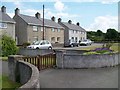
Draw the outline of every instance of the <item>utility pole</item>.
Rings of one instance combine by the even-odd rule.
[[[43,6],[43,41],[45,39],[44,36],[44,3]]]

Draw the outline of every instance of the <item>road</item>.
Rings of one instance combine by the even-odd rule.
[[[67,50],[67,49],[71,50],[75,49],[86,48],[90,47],[99,46],[97,47],[104,45],[99,43],[94,43],[91,45],[85,46],[73,47],[53,47],[53,49],[63,49]]]
[[[118,88],[118,67],[110,67],[112,68],[107,68],[91,69],[53,69],[45,70],[40,72],[40,80],[41,88]]]

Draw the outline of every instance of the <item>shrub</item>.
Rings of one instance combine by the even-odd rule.
[[[15,55],[17,53],[18,49],[18,47],[17,47],[15,42],[12,38],[5,35],[3,35],[1,40],[2,52],[1,51],[2,56]]]

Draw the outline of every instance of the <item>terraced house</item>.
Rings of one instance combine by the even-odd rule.
[[[65,28],[64,33],[64,46],[69,46],[69,43],[72,42],[77,42],[78,44],[78,42],[87,38],[86,35],[86,30],[80,26],[79,22],[77,23],[76,24],[76,25],[71,23],[73,22],[70,20],[67,22],[62,22],[62,19],[60,18],[59,17],[58,22],[59,24]]]
[[[6,35],[13,38],[15,41],[15,22],[6,12],[6,7],[4,6],[1,7],[0,16],[0,35],[3,35],[1,34],[5,35],[4,34]]]
[[[20,14],[20,10],[17,8],[15,10],[15,16],[13,18],[16,22],[15,31],[17,39],[18,45],[22,45],[22,44],[27,42],[31,43],[36,40],[42,40],[43,38],[43,19],[41,17],[40,13],[37,12],[35,15],[35,17],[33,16],[31,16]],[[50,41],[52,43],[58,43],[63,44],[64,42],[64,27],[63,27],[57,23],[55,21],[55,17],[52,17],[51,20],[47,19],[44,19],[44,37],[45,39]]]

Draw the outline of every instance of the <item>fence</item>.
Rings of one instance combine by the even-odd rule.
[[[41,55],[30,57],[23,57],[24,61],[28,62],[36,66],[39,70],[39,71],[47,68],[50,68],[56,65],[56,54],[52,53],[53,54]]]

